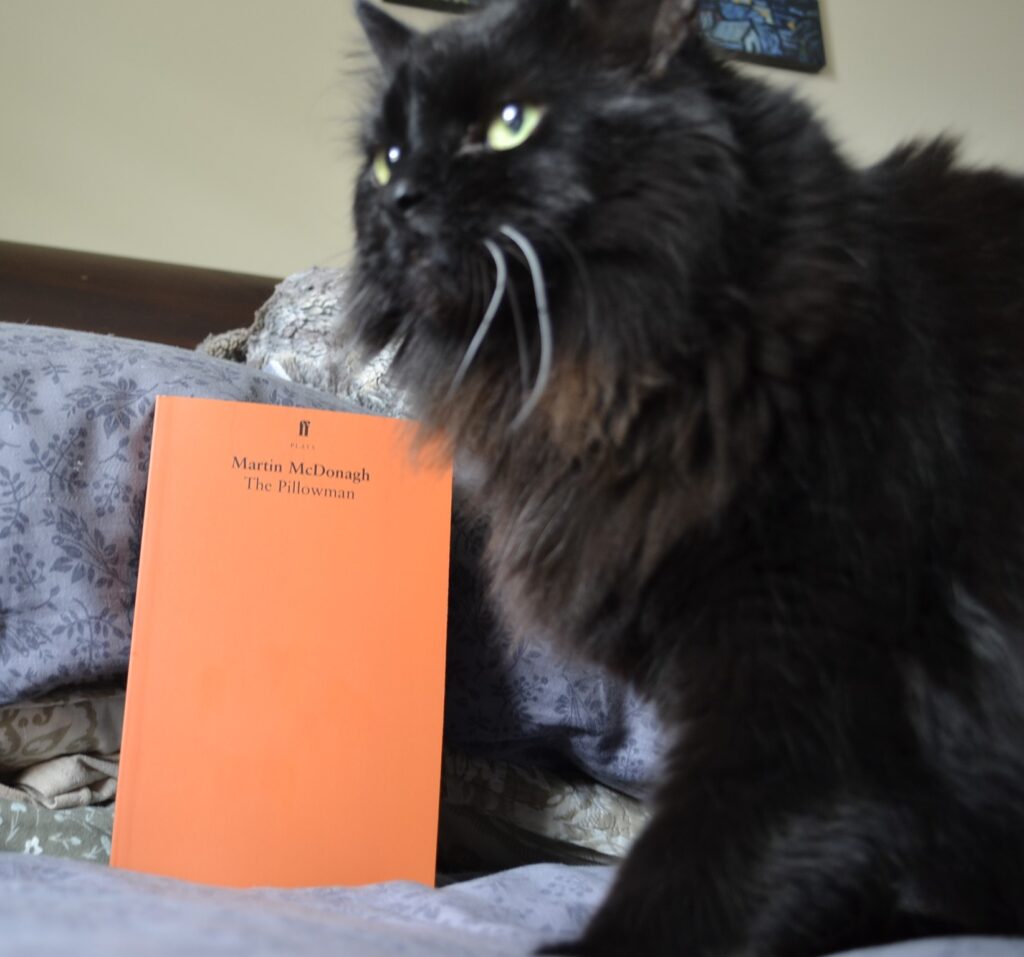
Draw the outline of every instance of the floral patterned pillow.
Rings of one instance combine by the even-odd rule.
[[[124,674],[127,664],[154,404],[157,394],[188,395],[307,407],[353,409],[340,399],[228,362],[163,345],[26,325],[0,323],[0,706],[62,685],[81,684]]]
[[[127,668],[154,401],[157,394],[190,395],[287,405],[364,411],[349,400],[287,381],[249,367],[163,345],[0,322],[0,705],[27,700],[53,688],[124,676]],[[568,763],[623,791],[643,793],[658,762],[660,731],[651,708],[620,683],[591,668],[562,661],[543,645],[507,641],[491,609],[480,568],[479,536],[457,512],[453,537],[445,721],[446,740],[470,755],[528,763]],[[264,325],[275,322],[274,303],[319,287],[304,274],[284,283],[265,309]]]

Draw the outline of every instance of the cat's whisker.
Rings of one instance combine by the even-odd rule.
[[[494,260],[496,271],[496,285],[490,301],[483,317],[462,359],[449,388],[449,397],[459,389],[490,328],[506,291],[508,274],[505,256],[497,245],[490,240],[484,239],[484,245]]]
[[[519,247],[527,261],[533,283],[540,338],[540,355],[538,371],[532,390],[512,423],[513,430],[520,427],[534,410],[549,381],[552,359],[553,346],[552,337],[552,330],[543,270],[538,256],[531,242],[512,226],[506,224],[501,226],[499,231]]]

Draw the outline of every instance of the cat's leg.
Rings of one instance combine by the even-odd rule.
[[[807,957],[918,936],[954,933],[1024,933],[1024,813],[1024,770],[1014,759],[1015,741],[997,752],[971,686],[957,696],[923,683],[909,696],[906,658],[892,651],[907,639],[890,630],[899,617],[886,608],[826,587],[831,577],[810,572],[795,585],[779,574],[769,596],[730,587],[711,613],[680,626],[688,640],[661,656],[652,692],[667,727],[685,729],[667,756],[650,823],[620,867],[610,892],[579,940],[546,953],[615,957]],[[956,647],[956,633],[946,633],[946,646]],[[628,674],[625,655],[618,668]]]
[[[685,759],[685,746],[669,758],[670,774],[661,787],[652,820],[622,864],[610,892],[579,941],[549,947],[540,953],[605,957],[809,957],[912,938],[956,934],[1024,934],[1024,772],[1024,764],[1007,755],[991,762],[966,754],[954,774],[920,763],[896,741],[883,767],[823,753],[817,766],[787,767],[781,754],[775,768],[728,767],[703,751],[710,764]]]
[[[579,941],[549,947],[540,953],[615,957],[813,957],[854,946],[953,931],[954,926],[916,915],[911,893],[900,900],[904,864],[913,855],[916,827],[892,808],[855,800],[810,801],[806,808],[785,810],[769,779],[761,786],[744,775],[700,784],[688,776],[663,787],[656,814],[621,866],[611,891]]]

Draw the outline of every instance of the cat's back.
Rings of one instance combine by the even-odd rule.
[[[880,241],[881,270],[896,294],[921,293],[924,301],[955,323],[984,320],[1015,323],[1024,342],[1024,175],[996,168],[973,168],[960,162],[955,141],[941,139],[917,142],[900,147],[866,174]]]
[[[953,794],[977,815],[978,828],[991,826],[992,858],[1005,847],[1013,861],[1002,866],[1016,870],[1021,838],[1020,796],[1024,794],[1024,344],[1024,178],[1011,171],[960,164],[954,142],[939,140],[901,147],[865,174],[880,326],[901,329],[892,355],[876,354],[872,360],[889,369],[895,382],[886,424],[899,432],[913,479],[914,522],[922,544],[914,557],[926,596],[920,603],[916,659],[905,671],[911,719],[930,762]],[[877,488],[885,488],[891,476],[876,467]]]
[[[903,146],[866,174],[876,236],[883,320],[898,322],[911,330],[918,384],[928,385],[914,400],[933,436],[945,447],[943,475],[935,478],[933,516],[947,531],[940,550],[953,561],[954,580],[1008,628],[1024,669],[1024,177],[996,168],[975,169],[958,163],[955,143],[945,140]]]

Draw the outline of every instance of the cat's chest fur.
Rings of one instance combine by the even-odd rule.
[[[657,651],[659,625],[645,620],[649,592],[659,592],[665,574],[685,576],[702,555],[724,551],[709,531],[736,488],[761,457],[778,426],[764,387],[752,385],[747,343],[736,342],[730,355],[708,363],[698,386],[673,379],[664,369],[633,370],[634,374],[618,378],[600,361],[555,367],[550,386],[532,416],[508,442],[477,441],[492,430],[471,415],[474,403],[462,403],[449,424],[472,466],[466,494],[488,526],[486,554],[496,597],[513,635],[543,636],[567,651],[598,661],[644,684],[642,676]],[[694,594],[685,613],[699,613],[701,600]],[[731,406],[726,418],[719,406]]]

